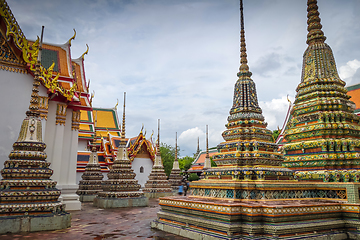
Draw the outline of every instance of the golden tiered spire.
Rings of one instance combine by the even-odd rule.
[[[176,137],[175,141],[176,139],[175,144],[175,160],[173,161],[178,161],[177,156],[177,131],[176,133]]]
[[[124,142],[125,142],[125,106],[126,96],[126,92],[124,92],[124,97],[123,112],[122,126],[121,133],[121,141]]]
[[[41,114],[38,112],[39,106],[39,95],[38,95],[40,83],[40,78],[39,80],[40,73],[41,53],[42,49],[43,37],[44,30],[44,26],[42,26],[41,38],[38,55],[37,62],[35,66],[35,70],[34,77],[32,92],[30,102],[29,109],[26,113],[27,116],[32,116],[37,117]]]
[[[239,70],[238,77],[245,76],[251,77],[252,73],[249,71],[249,67],[247,63],[247,57],[245,39],[244,21],[243,12],[243,2],[244,1],[240,0],[240,20],[241,26],[240,35],[241,33],[240,40],[240,62],[241,64]]]
[[[156,155],[160,156],[160,119],[158,119],[158,131],[157,146],[157,150]]]
[[[206,125],[206,158],[209,158],[208,143],[208,125]]]
[[[323,43],[326,39],[322,30],[322,26],[320,22],[319,12],[318,11],[317,0],[308,0],[307,5],[307,11],[308,13],[307,18],[308,18],[307,22],[308,26],[307,31],[308,29],[307,40],[307,44],[312,45],[310,44],[319,43]]]

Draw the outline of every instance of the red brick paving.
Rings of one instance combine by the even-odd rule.
[[[45,240],[55,240],[59,239],[63,240],[72,240],[93,239],[97,240],[106,239],[120,239],[124,240],[137,239],[175,240],[183,240],[188,239],[150,228],[150,222],[156,218],[156,214],[160,209],[157,199],[150,199],[148,207],[121,208],[113,209],[100,209],[93,207],[92,203],[82,203],[82,211],[71,211],[72,216],[71,227],[67,229],[27,233],[6,234],[0,235],[0,240],[34,240],[38,239]]]

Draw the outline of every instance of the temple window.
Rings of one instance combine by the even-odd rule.
[[[140,173],[144,173],[144,167],[142,165],[140,168]]]

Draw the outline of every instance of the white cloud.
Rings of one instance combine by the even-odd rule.
[[[205,136],[205,132],[197,127],[189,129],[188,129],[182,132],[179,137],[178,142],[180,149],[186,148],[189,149],[193,149],[194,154],[196,152],[197,142],[198,138],[203,139],[203,136]],[[202,148],[200,147],[200,149],[204,149]]]
[[[270,101],[260,101],[259,104],[263,111],[263,114],[265,118],[265,120],[268,124],[267,128],[271,130],[274,130],[278,128],[282,128],[283,123],[285,119],[285,117],[289,107],[289,103],[287,99],[287,96],[282,96],[281,98],[277,99],[273,99]],[[289,100],[293,102],[294,101],[294,97],[290,96],[289,95]]]
[[[360,61],[356,59],[347,62],[346,65],[340,66],[339,71],[340,78],[346,82],[347,84],[351,84],[353,80],[353,77],[357,71],[360,67]]]

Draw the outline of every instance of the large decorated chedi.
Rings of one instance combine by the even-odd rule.
[[[359,183],[334,184],[332,183],[299,181],[294,179],[294,173],[290,170],[281,166],[284,158],[277,150],[277,145],[271,142],[271,132],[266,128],[266,124],[257,100],[257,95],[254,82],[251,78],[251,73],[247,64],[245,42],[242,0],[240,0],[241,32],[241,64],[235,88],[233,103],[223,136],[226,141],[219,144],[217,154],[213,155],[213,160],[217,163],[217,167],[207,168],[204,173],[204,179],[190,183],[190,196],[161,197],[159,203],[162,209],[157,213],[158,218],[151,223],[151,227],[193,239],[205,239],[209,240],[222,239],[313,239],[360,239],[359,202]],[[308,3],[311,10],[313,1]]]
[[[85,170],[81,177],[82,177],[82,181],[81,179],[79,183],[79,188],[76,193],[80,196],[80,201],[83,202],[92,202],[93,200],[96,196],[98,192],[102,191],[102,184],[103,174],[101,173],[101,169],[100,165],[98,161],[97,149],[95,143],[95,135],[91,146],[91,153],[89,158],[89,162],[87,164],[85,168]]]
[[[124,94],[124,100],[123,119],[121,133],[121,140],[118,149],[117,154],[109,173],[107,175],[108,179],[102,182],[102,189],[94,199],[94,205],[101,208],[118,208],[123,207],[144,206],[148,206],[148,200],[140,190],[141,186],[135,178],[136,175],[131,167],[131,163],[128,154],[127,143],[125,137],[125,92]]]
[[[326,182],[360,182],[360,176],[360,124],[360,116],[354,115],[355,104],[350,99],[345,88],[345,82],[339,78],[332,50],[325,42],[325,38],[320,21],[317,2],[313,0],[308,2],[308,29],[307,42],[308,46],[303,56],[301,82],[296,89],[297,93],[291,118],[288,123],[284,137],[288,143],[284,147],[286,160],[284,166],[296,171],[297,178],[305,180],[318,180]]]
[[[158,128],[157,149],[154,164],[150,173],[148,181],[145,183],[145,187],[143,191],[148,198],[155,198],[173,195],[171,186],[168,180],[167,181],[167,176],[164,170],[160,152],[160,118],[158,121]]]
[[[221,143],[217,146],[218,152],[213,156],[213,160],[218,167],[205,171],[206,179],[212,179],[216,178],[225,179],[252,180],[289,180],[293,179],[293,172],[281,166],[284,159],[283,155],[277,151],[278,145],[271,141],[272,132],[266,128],[267,124],[264,119],[261,109],[258,104],[256,89],[254,81],[251,78],[252,73],[248,69],[244,30],[242,27],[241,32],[241,65],[237,74],[238,78],[234,88],[234,92],[233,103],[225,130],[222,135],[225,141]]]
[[[9,155],[9,160],[5,161],[1,174],[3,178],[0,182],[0,233],[13,232],[20,232],[52,230],[67,228],[71,226],[71,218],[69,213],[65,212],[65,205],[59,201],[60,191],[55,188],[57,182],[50,179],[54,171],[49,168],[50,163],[46,161],[47,156],[45,152],[46,145],[42,139],[42,125],[39,112],[39,97],[38,95],[40,83],[39,77],[40,61],[37,62],[31,97],[29,109],[26,113],[27,117],[23,120],[19,136],[17,140],[13,145],[13,149]]]

